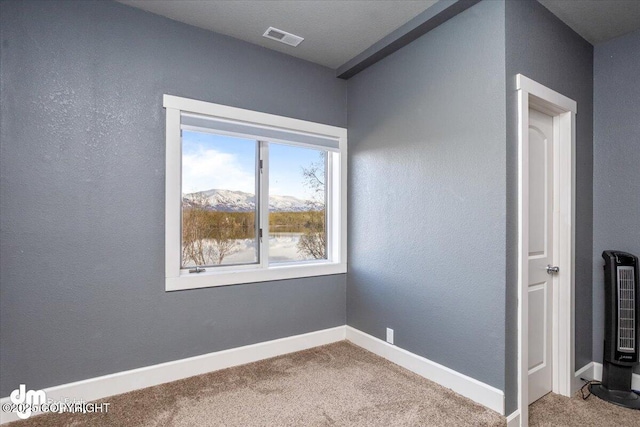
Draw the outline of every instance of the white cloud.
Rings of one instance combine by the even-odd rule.
[[[212,149],[202,149],[195,152],[187,154],[183,154],[182,161],[182,193],[189,193],[214,189],[223,189],[248,192],[249,193],[255,193],[255,180],[254,171],[243,169],[238,160],[236,155],[217,151]]]

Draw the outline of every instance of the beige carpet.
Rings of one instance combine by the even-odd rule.
[[[12,427],[37,426],[313,426],[497,426],[505,425],[500,415],[354,345],[345,341],[238,367],[223,370],[104,399],[111,404],[107,414],[46,414],[11,424]]]
[[[575,396],[570,398],[550,393],[530,406],[529,416],[530,426],[551,427],[561,426],[566,427],[640,427],[640,411],[624,408],[604,401],[592,395],[587,400],[583,400],[579,393]]]
[[[242,366],[211,373],[103,399],[111,404],[107,414],[46,414],[8,425],[12,427],[42,426],[332,426],[505,426],[504,418],[498,414],[358,347],[344,341],[337,343]],[[640,426],[640,413],[597,402],[594,396],[587,401],[548,396],[532,406],[531,425],[552,426]]]

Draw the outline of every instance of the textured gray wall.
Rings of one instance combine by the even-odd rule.
[[[621,250],[640,256],[640,30],[630,34],[596,46],[594,62],[594,190],[593,293],[593,360],[602,362],[604,333],[604,281],[602,251],[610,249]],[[635,370],[640,374],[640,366]]]
[[[577,150],[576,157],[576,264],[575,268],[576,290],[576,324],[576,369],[581,368],[592,360],[592,243],[593,221],[592,206],[593,142],[593,47],[536,1],[532,0],[506,1],[507,141],[507,204],[508,208],[507,225],[507,313],[506,380],[507,414],[516,409],[517,401],[517,206],[517,93],[515,89],[515,75],[520,73],[575,100],[578,106],[576,125]]]
[[[505,131],[504,2],[481,2],[349,80],[348,92],[349,164],[349,267],[347,293],[347,324],[384,340],[385,327],[393,328],[398,346],[501,389],[504,381],[505,207]]]
[[[164,131],[163,92],[339,126],[346,125],[346,82],[336,79],[332,70],[115,3],[102,1],[1,2],[1,47],[0,190],[1,267],[0,276],[0,396],[6,396],[21,382],[34,389],[345,324],[345,275],[165,293],[164,288]]]

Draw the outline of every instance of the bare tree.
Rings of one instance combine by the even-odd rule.
[[[238,247],[237,241],[231,237],[234,224],[232,219],[220,212],[213,212],[207,208],[208,200],[205,194],[200,192],[191,194],[183,198],[182,235],[182,266],[201,266],[215,264],[221,264],[226,256],[237,251]]]
[[[311,163],[308,168],[302,168],[303,180],[304,185],[313,191],[312,199],[307,201],[307,205],[309,209],[309,219],[305,225],[305,232],[300,238],[297,245],[298,252],[304,255],[317,259],[326,259],[326,250],[327,244],[325,224],[325,175],[326,153],[320,153],[320,159],[316,162]]]
[[[212,231],[207,219],[206,211],[203,202],[206,198],[201,194],[197,194],[183,200],[182,231],[182,262],[183,266],[194,265],[198,266],[207,265],[207,260],[209,257],[209,246],[207,243],[208,238]]]
[[[325,181],[325,169],[326,153],[320,153],[320,160],[317,161],[310,164],[308,168],[302,168],[303,180],[303,185],[313,191],[312,202],[321,203],[324,207]]]
[[[313,221],[303,235],[300,238],[297,244],[298,250],[300,252],[316,259],[326,259],[326,233],[324,229],[324,221]]]
[[[236,252],[238,249],[238,245],[237,240],[232,237],[232,231],[236,224],[230,220],[230,218],[225,216],[219,224],[218,222],[217,233],[214,233],[212,240],[216,254],[215,259],[217,264],[221,264],[226,256]]]

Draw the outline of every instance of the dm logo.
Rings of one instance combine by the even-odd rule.
[[[11,392],[10,397],[11,402],[17,405],[17,409],[16,413],[19,418],[26,419],[30,417],[32,413],[32,407],[35,405],[44,405],[47,401],[46,393],[42,390],[33,391],[33,390],[26,391],[26,384],[20,384],[19,388]]]

